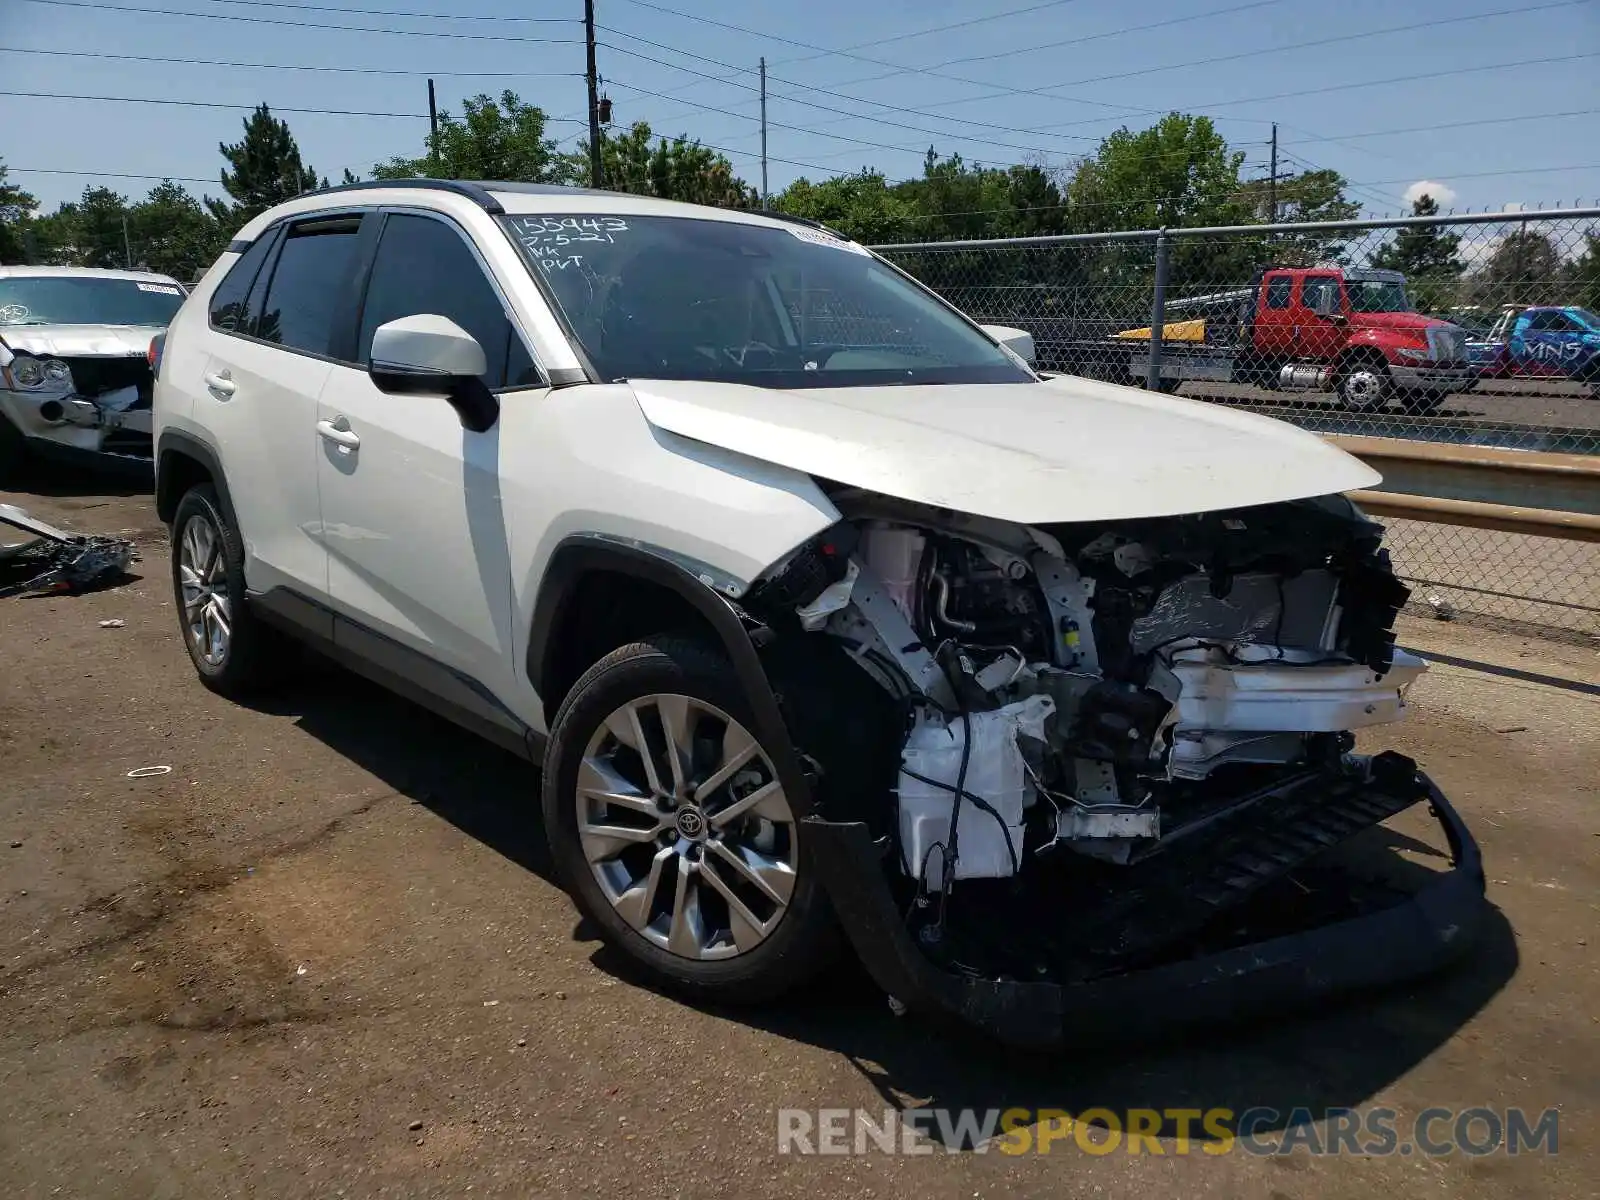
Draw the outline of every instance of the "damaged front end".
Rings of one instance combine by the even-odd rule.
[[[122,465],[141,470],[152,462],[152,404],[154,375],[150,358],[150,330],[139,336],[118,330],[115,335],[68,345],[73,352],[52,352],[12,333],[13,345],[0,353],[0,416],[16,428],[32,451],[103,466]]]
[[[1418,974],[1442,964],[1468,946],[1484,902],[1479,853],[1461,821],[1416,764],[1398,754],[1354,755],[1354,729],[1398,720],[1425,663],[1395,646],[1393,623],[1409,592],[1391,571],[1380,528],[1339,495],[1221,512],[1084,525],[1023,526],[836,487],[829,494],[844,519],[770,569],[740,600],[741,611],[764,627],[765,658],[848,663],[823,702],[784,686],[785,666],[773,671],[798,750],[812,773],[813,811],[806,824],[835,908],[869,971],[899,1004],[956,1013],[1005,1040],[1040,1045],[1226,1015]],[[1424,800],[1442,826],[1453,868],[1425,882],[1380,879],[1344,861],[1359,834]]]

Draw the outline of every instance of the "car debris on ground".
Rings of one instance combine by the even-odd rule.
[[[24,540],[12,542],[9,529],[0,532],[0,599],[14,596],[82,592],[119,579],[138,556],[133,542],[126,538],[72,534],[38,520],[14,505],[0,504],[0,524],[25,534]]]

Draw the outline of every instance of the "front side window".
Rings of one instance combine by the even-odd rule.
[[[1547,310],[1536,315],[1530,325],[1531,330],[1545,332],[1581,332],[1581,327],[1564,313],[1557,311]]]
[[[374,333],[378,327],[397,318],[427,313],[445,316],[473,336],[484,350],[488,367],[483,382],[492,389],[536,385],[540,377],[478,260],[459,233],[441,220],[406,214],[392,214],[385,222],[372,268],[363,310],[358,346],[358,360],[368,362]]]
[[[165,327],[180,308],[185,294],[177,284],[166,281],[105,277],[39,275],[0,277],[0,327],[59,325],[115,325]]]
[[[1413,312],[1414,308],[1401,282],[1390,280],[1361,280],[1347,279],[1346,283],[1351,311],[1364,313]]]
[[[1325,303],[1329,310],[1336,313],[1341,311],[1338,278],[1330,275],[1306,276],[1302,285],[1302,303],[1305,308],[1314,310]]]
[[[325,356],[329,353],[335,322],[347,297],[347,288],[355,261],[359,217],[310,220],[288,230],[267,284],[262,310],[251,332],[261,339],[295,349]]]
[[[1289,307],[1292,282],[1292,277],[1286,276],[1281,276],[1272,278],[1268,284],[1266,298],[1266,307],[1270,309],[1285,309]]]
[[[877,384],[1027,382],[1036,377],[940,300],[852,244],[805,226],[777,227],[716,219],[630,216],[509,216],[501,218],[535,274],[544,282],[581,347],[604,378],[698,379],[781,387],[867,386]]]

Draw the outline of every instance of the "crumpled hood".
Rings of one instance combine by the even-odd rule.
[[[0,338],[12,351],[37,356],[72,357],[145,355],[153,337],[165,326],[91,325],[0,326]]]
[[[1223,407],[1072,376],[1032,384],[899,386],[781,390],[726,383],[638,380],[630,382],[646,418],[657,428],[798,471],[906,500],[1024,524],[1129,519],[1249,506],[1372,487],[1382,478],[1363,463],[1310,433],[1281,422]]]

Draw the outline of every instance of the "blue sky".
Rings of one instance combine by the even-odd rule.
[[[1369,212],[1399,212],[1416,181],[1440,183],[1457,209],[1600,201],[1600,0],[1463,0],[1457,5],[1409,6],[1381,0],[1149,0],[1135,5],[1104,0],[878,0],[816,0],[766,9],[723,0],[596,0],[600,71],[620,125],[644,118],[660,133],[686,133],[725,150],[746,179],[759,182],[756,60],[768,58],[770,185],[871,165],[894,179],[917,174],[927,145],[990,165],[1030,160],[1065,166],[1122,123],[1138,129],[1169,109],[1209,114],[1248,159],[1248,175],[1264,175],[1270,122],[1278,121],[1283,170],[1308,165],[1338,168]],[[575,144],[584,131],[582,0],[457,0],[466,17],[441,17],[443,0],[0,0],[0,91],[119,97],[401,114],[397,117],[284,112],[309,163],[328,176],[420,150],[426,127],[426,76],[434,74],[441,105],[455,110],[463,96],[511,88],[560,119],[551,132]],[[1,95],[0,158],[49,208],[96,182],[138,196],[154,181],[42,171],[167,175],[216,182],[220,141],[238,140],[243,110]],[[137,61],[88,54],[337,68],[320,70]]]

